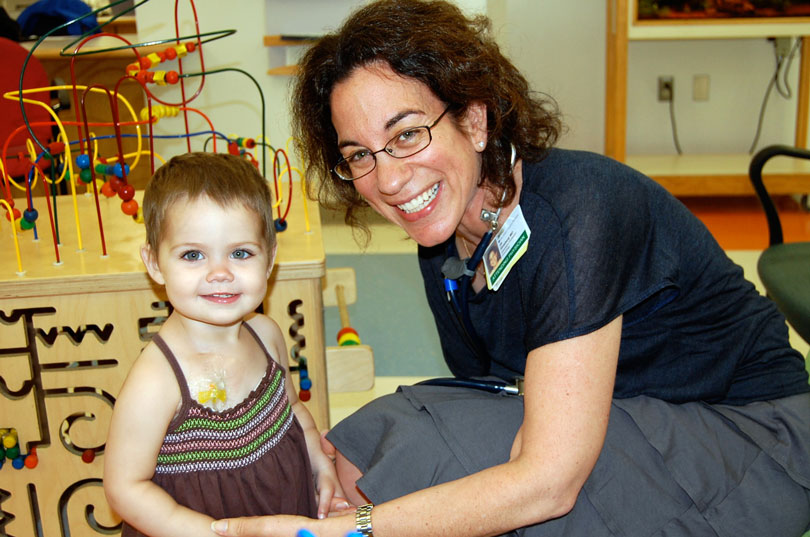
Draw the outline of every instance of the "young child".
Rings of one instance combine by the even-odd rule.
[[[173,311],[133,365],[115,404],[106,448],[104,486],[109,505],[125,520],[123,536],[147,535],[151,537],[214,536],[209,524],[216,518],[280,513],[322,517],[346,503],[332,463],[320,448],[320,437],[310,414],[297,397],[285,370],[286,347],[279,326],[268,317],[254,313],[264,298],[276,251],[269,187],[255,168],[243,158],[227,154],[191,153],[173,158],[156,172],[146,190],[143,205],[148,243],[141,248],[141,257],[152,280],[164,286]]]

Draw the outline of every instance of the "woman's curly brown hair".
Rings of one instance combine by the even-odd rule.
[[[511,145],[515,146],[519,158],[538,161],[556,141],[561,125],[555,101],[531,91],[525,78],[502,53],[490,34],[490,22],[484,15],[469,19],[454,5],[442,0],[378,0],[354,12],[338,31],[322,37],[302,58],[293,94],[293,130],[307,168],[306,173],[311,195],[327,208],[345,210],[345,222],[356,228],[367,229],[357,216],[357,209],[368,206],[351,183],[335,177],[330,171],[342,156],[338,149],[336,132],[331,121],[330,97],[335,85],[349,77],[355,69],[377,62],[384,62],[400,75],[423,83],[443,102],[450,106],[449,113],[456,119],[463,117],[471,103],[484,102],[487,110],[488,144],[482,155],[482,184],[486,183],[494,192],[506,191],[505,206],[512,201],[516,186],[510,170]]]

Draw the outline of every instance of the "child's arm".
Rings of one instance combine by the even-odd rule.
[[[210,529],[211,518],[179,505],[168,493],[151,481],[155,471],[157,456],[168,426],[179,404],[180,392],[171,367],[154,344],[149,344],[134,364],[117,399],[113,412],[105,451],[104,490],[110,506],[128,523],[151,537],[214,536]]]
[[[333,461],[323,452],[321,445],[320,434],[309,411],[299,399],[288,373],[285,383],[285,388],[293,411],[303,430],[311,466],[315,475],[318,494],[318,518],[325,518],[329,512],[345,509],[349,507],[345,494],[339,482]],[[262,338],[268,348],[272,350],[279,359],[279,365],[287,372],[286,359],[287,351],[282,332],[275,321],[263,315],[257,315],[250,320],[250,324]]]

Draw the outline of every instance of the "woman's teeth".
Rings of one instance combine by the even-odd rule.
[[[439,188],[439,184],[438,183],[420,195],[406,203],[397,206],[398,208],[407,213],[412,213],[417,212],[423,209],[432,202],[434,198],[435,198]]]

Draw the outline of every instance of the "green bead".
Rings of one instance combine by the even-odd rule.
[[[82,169],[80,173],[80,177],[81,181],[87,184],[89,184],[92,180],[92,173],[90,169],[86,168],[87,169]]]

